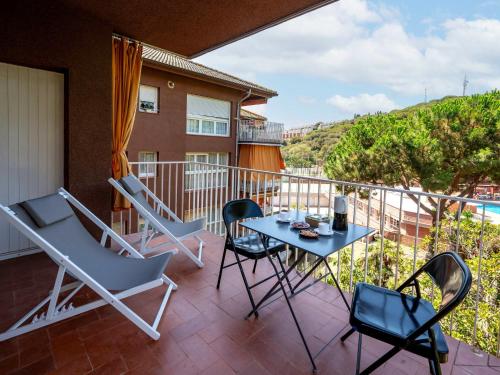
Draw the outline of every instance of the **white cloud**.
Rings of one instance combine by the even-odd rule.
[[[347,115],[374,113],[378,111],[387,112],[399,107],[396,104],[384,94],[379,93],[372,95],[364,93],[356,96],[346,96],[336,95],[328,99],[326,101],[341,113]]]
[[[307,75],[333,79],[350,84],[365,84],[378,85],[399,95],[423,95],[424,87],[432,97],[460,93],[463,76],[467,73],[470,83],[470,92],[489,90],[498,87],[500,72],[500,19],[450,19],[441,24],[433,25],[425,35],[415,36],[406,30],[396,9],[374,5],[365,0],[350,0],[338,2],[282,24],[198,58],[204,63],[238,75],[258,77],[260,73],[283,73]]]

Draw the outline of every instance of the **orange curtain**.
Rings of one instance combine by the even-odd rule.
[[[114,179],[118,179],[129,174],[129,166],[126,151],[133,127],[135,118],[142,65],[142,46],[136,42],[132,42],[124,38],[118,39],[113,38],[112,67],[113,100],[112,119],[112,173]],[[130,203],[113,188],[113,210],[117,211],[130,207]]]
[[[281,169],[285,169],[285,164],[279,146],[269,146],[249,144],[243,144],[239,146],[239,167],[272,172],[279,173]],[[248,173],[244,176],[248,184],[250,180],[254,182],[260,180],[262,184],[266,177],[265,173],[255,173],[251,172],[249,176]],[[257,203],[262,206],[264,202],[264,200],[275,194],[268,189],[267,191],[260,191]],[[251,199],[255,199],[255,192],[250,197]],[[251,191],[248,187],[245,191]]]
[[[280,173],[281,169],[285,169],[285,164],[281,154],[279,146],[270,146],[247,144],[241,144],[239,150],[239,167],[246,168],[261,170]]]

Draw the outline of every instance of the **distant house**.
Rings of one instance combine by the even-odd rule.
[[[284,140],[288,140],[294,138],[301,138],[305,136],[307,134],[314,130],[311,126],[307,126],[303,127],[296,128],[290,129],[288,129],[284,131],[283,136]]]
[[[254,125],[258,126],[263,125],[267,120],[267,118],[263,116],[256,113],[250,111],[244,108],[241,108],[240,113],[240,120],[243,122]]]

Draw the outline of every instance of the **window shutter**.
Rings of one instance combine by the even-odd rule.
[[[200,116],[218,118],[222,119],[229,120],[230,116],[230,109],[231,103],[228,101],[224,101],[215,99],[192,95],[187,95],[187,115],[196,116]]]

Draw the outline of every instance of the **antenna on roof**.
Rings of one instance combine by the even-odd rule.
[[[461,96],[465,96],[466,94],[466,90],[469,83],[469,81],[468,81],[466,73],[464,74],[463,87],[463,95]]]

